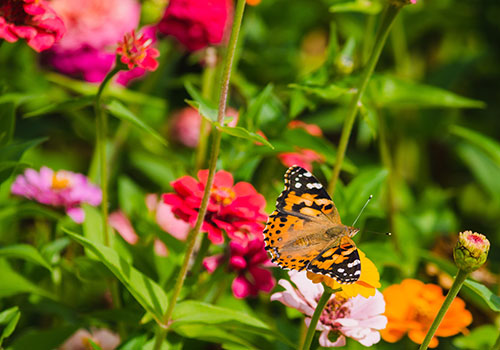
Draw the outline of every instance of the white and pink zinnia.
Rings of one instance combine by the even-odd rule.
[[[350,337],[365,346],[370,346],[380,341],[380,330],[386,327],[387,319],[383,314],[385,310],[385,302],[382,294],[377,290],[374,296],[366,298],[360,295],[349,299],[340,298],[333,295],[328,302],[315,329],[321,331],[319,341],[320,345],[324,347],[339,347],[346,345],[346,337]],[[276,300],[290,307],[297,309],[306,315],[305,323],[309,326],[313,314],[324,289],[321,284],[313,284],[306,276],[306,272],[289,271],[291,281],[295,284],[296,288],[287,280],[280,280],[279,284],[286,289],[272,295],[270,300]]]
[[[58,207],[63,207],[68,215],[77,223],[83,223],[86,214],[80,206],[83,202],[93,206],[97,206],[101,203],[102,197],[101,189],[88,181],[87,177],[82,174],[64,170],[55,171],[46,167],[42,167],[39,172],[33,169],[29,169],[25,170],[24,174],[18,176],[12,185],[11,192],[16,195],[25,197],[43,204]]]

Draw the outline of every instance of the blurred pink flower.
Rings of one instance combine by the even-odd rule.
[[[309,124],[302,121],[297,120],[293,120],[289,122],[288,127],[291,129],[301,128],[305,130],[308,133],[313,136],[321,137],[323,134],[321,129],[318,125],[314,124]]]
[[[111,227],[115,229],[122,237],[126,242],[132,245],[136,244],[138,242],[139,238],[136,233],[130,221],[126,215],[120,210],[119,210],[109,214],[108,221]]]
[[[12,184],[11,191],[13,194],[21,196],[40,202],[40,203],[57,207],[64,207],[68,216],[78,223],[83,223],[85,215],[83,209],[79,206],[83,203],[87,203],[93,206],[98,206],[101,202],[102,196],[101,189],[88,181],[87,177],[82,174],[64,170],[60,170],[56,172],[46,167],[42,167],[39,172],[33,169],[29,169],[25,170],[24,175],[19,175]]]
[[[164,203],[161,199],[159,200],[157,194],[150,194],[146,196],[146,204],[150,212],[154,212],[155,218],[158,225],[166,232],[170,234],[178,240],[185,241],[189,232],[191,228],[190,224],[185,221],[181,219],[177,218],[173,212],[172,206]]]
[[[156,48],[152,47],[153,40],[143,33],[136,35],[134,30],[125,34],[123,40],[119,42],[118,48],[116,50],[116,54],[120,57],[120,61],[127,66],[130,71],[135,67],[153,71],[159,66],[155,58],[159,56],[159,52]]]
[[[386,327],[387,319],[383,314],[385,310],[385,302],[382,294],[377,290],[374,296],[366,298],[360,295],[347,299],[332,295],[319,319],[316,329],[322,332],[318,341],[322,347],[335,347],[344,346],[346,342],[345,337],[349,337],[368,347],[380,341],[380,330]],[[289,307],[295,308],[306,315],[305,323],[309,326],[313,313],[324,290],[322,284],[313,284],[306,276],[306,271],[289,271],[289,276],[295,287],[288,280],[280,280],[279,284],[286,289],[272,295],[271,300],[277,300]]]
[[[194,148],[198,145],[200,133],[200,129],[202,117],[195,108],[190,107],[186,107],[175,112],[172,116],[172,137],[187,147]],[[238,111],[230,107],[226,111],[226,119],[232,119],[226,124],[231,127],[237,126],[239,114]],[[207,127],[207,133],[209,131]]]
[[[264,268],[272,266],[267,253],[264,248],[264,243],[262,239],[257,238],[247,242],[230,241],[229,269],[237,274],[232,283],[232,287],[233,295],[237,298],[245,298],[249,296],[257,296],[259,291],[270,292],[275,285],[275,281],[270,270]],[[212,273],[225,259],[224,255],[216,255],[204,259],[203,264],[209,273]]]
[[[57,41],[61,39],[66,30],[63,21],[46,0],[2,0],[0,7],[0,39],[4,39],[8,42],[15,42],[20,38],[26,39],[29,46],[38,52],[48,49]]]
[[[119,335],[110,331],[106,329],[91,328],[90,332],[85,329],[80,329],[74,333],[71,337],[66,340],[64,344],[59,347],[59,350],[86,350],[94,348],[90,345],[89,339],[93,341],[95,344],[99,345],[102,350],[115,350],[121,342]]]
[[[296,152],[286,152],[278,154],[278,157],[284,166],[289,167],[295,165],[297,165],[311,171],[313,167],[312,163],[315,162],[321,163],[325,161],[324,156],[311,149],[299,149],[298,147]]]
[[[208,238],[215,244],[221,244],[225,240],[221,230],[225,230],[231,239],[249,239],[255,236],[262,237],[263,223],[267,217],[264,211],[266,202],[263,196],[257,192],[250,183],[242,182],[235,184],[232,174],[221,169],[215,175],[204,223],[201,229],[208,233]],[[171,183],[175,193],[162,194],[165,203],[171,205],[176,216],[194,226],[197,219],[200,206],[208,175],[208,170],[199,170],[198,175],[199,181],[190,176],[185,176]]]
[[[224,33],[228,20],[232,13],[232,0],[207,0],[203,1],[197,0],[170,0],[162,19],[158,25],[159,31],[166,35],[172,35],[184,45],[190,51],[195,51],[210,45],[218,44],[222,41]]]
[[[110,226],[114,228],[127,243],[134,245],[139,242],[139,238],[134,229],[130,221],[126,215],[120,210],[110,213],[108,220]],[[159,239],[155,237],[154,244],[154,249],[156,254],[160,256],[167,256],[168,252],[167,248],[163,242]]]
[[[61,15],[67,27],[68,31],[62,40],[46,55],[46,61],[62,73],[81,78],[90,82],[101,82],[112,67],[115,61],[115,50],[119,41],[123,39],[124,35],[136,28],[139,22],[140,10],[140,4],[135,0],[111,0],[107,1],[93,0],[83,0],[79,1],[67,0],[52,0],[52,5]],[[130,71],[118,73],[117,82],[123,85],[127,84],[131,79],[139,77],[145,74],[145,70],[138,67]],[[140,32],[147,38],[155,42],[155,27],[144,27]]]

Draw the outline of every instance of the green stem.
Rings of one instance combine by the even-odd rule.
[[[367,85],[377,63],[393,23],[401,7],[390,3],[386,8],[382,17],[381,24],[376,35],[374,47],[370,57],[363,70],[357,90],[350,103],[346,119],[345,119],[337,152],[336,161],[333,170],[331,179],[329,183],[328,190],[333,196],[338,179],[345,154],[352,129],[363,94],[366,89]]]
[[[162,346],[163,343],[167,333],[167,328],[159,325],[156,330],[155,335],[155,340],[153,349],[156,350],[161,350]]]
[[[106,158],[106,147],[107,125],[107,117],[101,105],[101,98],[104,88],[114,75],[121,70],[117,68],[115,68],[109,72],[99,87],[95,99],[94,108],[96,116],[96,128],[97,146],[99,155],[100,167],[100,182],[102,190],[102,201],[101,205],[102,217],[102,224],[104,236],[104,242],[106,246],[109,246],[111,241],[110,233],[108,227],[108,188],[107,177],[108,175],[107,170],[108,170]]]
[[[209,164],[209,172],[197,220],[194,228],[189,234],[187,238],[187,246],[185,256],[169,301],[169,304],[163,318],[163,326],[169,327],[172,313],[184,282],[188,266],[198,234],[204,221],[215,173],[216,165],[220,148],[221,134],[220,128],[215,128]],[[238,0],[234,17],[229,44],[224,63],[224,70],[222,78],[223,79],[220,92],[218,115],[218,123],[222,125],[225,112],[232,65],[236,49],[236,46],[245,7],[245,0]],[[154,350],[159,350],[162,342],[155,344]]]
[[[438,328],[448,309],[460,290],[469,273],[463,270],[459,269],[457,274],[451,287],[443,303],[432,324],[428,331],[424,340],[419,349],[419,350],[423,350],[427,349],[431,340]]]
[[[207,49],[205,66],[202,77],[202,90],[201,92],[203,97],[208,100],[212,100],[212,93],[214,86],[214,81],[216,69],[216,55],[215,48],[209,47]],[[197,171],[203,167],[203,163],[206,157],[207,146],[208,142],[208,129],[209,123],[205,118],[201,118],[199,141],[196,151],[195,171]]]
[[[311,319],[303,345],[301,350],[309,350],[316,330],[316,326],[323,311],[332,294],[341,290],[339,289],[333,290],[324,284],[323,283],[324,291],[318,303]]]

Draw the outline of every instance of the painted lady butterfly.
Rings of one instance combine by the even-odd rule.
[[[276,210],[270,215],[264,231],[266,249],[271,255],[271,260],[279,265],[282,269],[306,270],[331,277],[341,284],[352,284],[359,279],[361,272],[361,266],[358,251],[352,239],[359,229],[342,224],[337,210],[332,200],[318,180],[308,171],[298,166],[292,166],[287,171],[284,178],[285,188],[278,198],[276,204]]]

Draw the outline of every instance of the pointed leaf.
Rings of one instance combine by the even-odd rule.
[[[468,279],[463,283],[468,287],[484,300],[491,310],[496,312],[500,312],[500,297],[495,294],[485,286],[478,282]]]
[[[164,145],[167,145],[167,141],[159,134],[155,130],[145,123],[124,105],[120,102],[116,100],[112,100],[111,102],[106,105],[106,109],[114,116],[122,120],[130,122],[141,129],[149,134],[157,140]]]
[[[21,314],[17,306],[15,306],[4,311],[0,313],[0,325],[5,325],[4,329],[0,335],[0,349],[4,339],[10,336],[14,331],[20,318]]]
[[[82,96],[70,99],[60,102],[44,106],[36,110],[24,114],[24,117],[27,118],[34,117],[56,112],[80,109],[89,106],[93,103],[95,99],[95,95],[89,95],[85,96]]]
[[[144,309],[152,314],[155,319],[160,323],[168,303],[168,298],[163,289],[155,282],[132,266],[124,259],[119,256],[117,252],[110,248],[91,241],[65,228],[62,229],[76,241],[93,252],[98,259],[117,277]]]
[[[224,126],[218,128],[224,133],[241,138],[247,139],[255,142],[259,142],[271,148],[272,149],[274,149],[274,146],[262,136],[250,131],[241,127],[234,127]]]
[[[38,251],[35,247],[25,244],[18,244],[16,245],[12,245],[0,248],[0,257],[13,258],[20,258],[34,263],[40,265],[44,267],[50,271],[52,271],[52,267],[50,265],[45,259]]]
[[[306,85],[296,84],[289,84],[288,86],[293,89],[295,89],[309,93],[320,97],[326,100],[332,101],[336,101],[342,96],[347,93],[349,93],[349,89],[332,84],[325,86]]]
[[[479,147],[484,151],[500,166],[500,143],[495,140],[484,135],[480,133],[457,125],[453,125],[450,130],[453,134],[461,137],[471,143]]]

